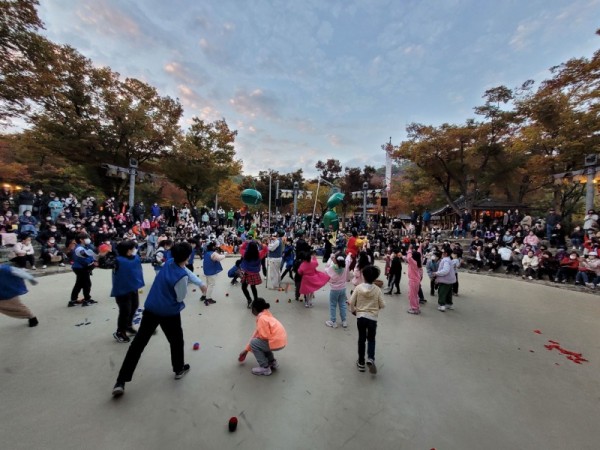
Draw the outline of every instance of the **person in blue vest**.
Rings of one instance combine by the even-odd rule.
[[[70,300],[67,306],[72,307],[78,305],[78,295],[83,289],[84,299],[80,306],[88,306],[97,302],[91,298],[91,273],[95,266],[97,256],[91,246],[91,240],[86,232],[80,232],[76,238],[76,245],[72,255],[73,262],[72,269],[76,276],[76,281],[72,291]]]
[[[143,275],[141,260],[137,252],[136,244],[132,241],[126,240],[117,244],[117,255],[114,267],[112,273],[112,284],[111,297],[115,297],[119,312],[117,323],[117,329],[113,336],[118,343],[126,343],[131,341],[127,334],[128,333],[135,335],[136,331],[133,327],[133,319],[139,305],[139,295],[138,290],[145,285]]]
[[[220,249],[218,249],[214,241],[210,241],[206,247],[206,251],[203,258],[203,270],[206,277],[207,290],[200,300],[205,302],[206,307],[217,302],[212,297],[213,290],[216,283],[216,277],[223,269],[221,264],[221,260],[225,259],[226,255],[221,253]]]
[[[192,238],[187,241],[191,246],[192,248],[192,253],[191,253],[187,263],[186,268],[193,272],[194,272],[194,261],[196,257],[196,256],[199,252],[198,251],[199,249],[201,254],[201,248],[199,245],[198,241]]]
[[[271,289],[279,289],[281,282],[281,266],[284,247],[284,242],[277,232],[272,234],[272,236],[268,243],[268,266],[267,287]]]
[[[21,301],[19,296],[26,294],[28,292],[24,280],[30,281],[32,285],[37,285],[38,283],[33,276],[24,270],[4,264],[0,266],[0,313],[4,314],[10,317],[21,319],[28,319],[29,323],[29,327],[34,327],[38,325],[38,320],[34,314]]]
[[[125,383],[131,381],[141,355],[157,327],[160,326],[170,344],[172,368],[175,374],[174,378],[179,381],[190,369],[190,365],[184,362],[184,344],[180,313],[186,307],[184,302],[187,292],[188,281],[198,285],[203,293],[206,293],[206,284],[185,267],[192,249],[189,243],[181,242],[173,246],[171,250],[172,258],[167,261],[155,278],[145,303],[144,310],[140,326],[128,350],[118,375],[117,380],[112,391],[113,397],[119,397],[124,394]]]

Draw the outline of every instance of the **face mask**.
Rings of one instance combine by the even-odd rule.
[[[132,251],[132,255],[134,256],[136,255],[138,251],[137,248],[134,248]]]
[[[85,240],[84,238],[84,242],[86,245],[90,245],[91,243],[91,239],[87,238]]]
[[[432,260],[435,261],[439,258],[436,256],[432,256]]]
[[[570,258],[571,260],[575,260],[576,258],[576,256],[575,255],[571,255]]]

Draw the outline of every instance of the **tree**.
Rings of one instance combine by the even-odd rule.
[[[323,179],[331,183],[336,179],[339,178],[342,171],[342,167],[340,161],[336,159],[328,159],[325,163],[320,160],[316,163],[315,168],[321,171],[320,176]]]
[[[50,53],[51,44],[38,33],[43,29],[43,24],[38,16],[36,7],[40,4],[37,0],[2,0],[0,4],[0,125],[6,125],[12,118],[24,115],[29,110],[30,102],[38,99],[40,83],[40,74],[44,73],[45,63]]]
[[[238,131],[231,131],[224,118],[208,124],[195,116],[185,136],[176,147],[165,163],[165,175],[177,186],[185,192],[190,205],[197,205],[199,201],[206,201],[217,194],[219,182],[226,178],[239,174],[241,170],[241,162],[235,159],[235,150],[233,144]]]

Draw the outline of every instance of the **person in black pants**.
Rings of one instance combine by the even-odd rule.
[[[394,252],[394,256],[391,262],[389,274],[388,285],[388,291],[384,294],[391,295],[395,286],[396,289],[396,294],[401,294],[399,285],[401,280],[402,272],[402,259],[401,261],[402,254],[400,250],[396,249]]]
[[[78,304],[78,294],[83,289],[84,299],[81,305],[86,306],[97,303],[95,300],[91,299],[91,273],[95,266],[97,256],[91,248],[91,240],[86,232],[82,232],[77,235],[76,242],[76,246],[73,252],[73,260],[72,269],[76,276],[76,281],[71,293],[71,296],[67,306],[72,307]]]
[[[179,381],[190,369],[189,364],[184,364],[184,344],[180,313],[185,307],[184,301],[187,291],[188,281],[198,285],[204,294],[207,289],[207,285],[185,267],[192,250],[190,243],[183,242],[173,246],[171,251],[173,259],[168,261],[157,275],[152,286],[145,303],[145,308],[139,330],[129,348],[122,365],[112,392],[113,397],[118,397],[124,394],[125,383],[130,382],[142,353],[157,327],[160,326],[170,344],[172,369],[175,373],[175,379]]]

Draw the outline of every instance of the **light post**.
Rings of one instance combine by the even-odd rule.
[[[366,221],[367,201],[367,193],[369,188],[369,184],[365,181],[362,186],[363,196],[363,222],[366,226],[367,221]]]
[[[129,160],[129,211],[133,211],[132,210],[134,204],[135,192],[135,182],[137,173],[138,163],[137,159],[131,157]]]
[[[293,206],[294,220],[294,224],[296,223],[297,209],[297,200],[298,196],[299,184],[296,180],[293,185],[293,202],[294,200]]]

